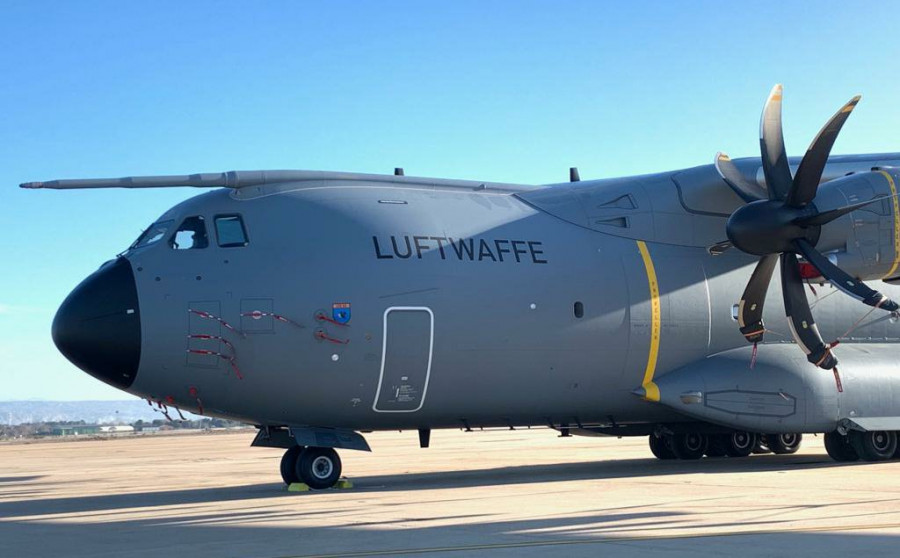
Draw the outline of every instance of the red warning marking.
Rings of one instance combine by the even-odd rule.
[[[316,320],[321,321],[327,322],[338,326],[345,327],[349,327],[349,323],[345,323],[339,322],[327,316],[324,313],[320,312],[315,315]]]
[[[318,331],[314,334],[317,339],[327,341],[336,344],[348,344],[350,340],[342,340],[335,338],[331,337],[322,331]]]
[[[281,322],[290,324],[300,328],[305,327],[300,324],[282,315],[270,312],[266,312],[258,310],[255,310],[251,312],[245,312],[240,315],[243,317],[249,317],[255,320],[258,320],[264,317],[270,317]]]
[[[836,384],[837,390],[840,393],[844,392],[843,391],[842,383],[840,377],[839,372],[837,367],[836,366],[833,368],[833,372]]]
[[[211,340],[220,341],[231,349],[234,354],[235,350],[234,345],[227,339],[223,337],[214,335],[202,334],[193,334],[186,336],[191,339],[207,340]]]
[[[169,422],[174,422],[170,415],[168,413],[168,407],[164,405],[163,405],[161,401],[156,401],[157,406],[159,410],[165,417]]]
[[[215,356],[227,361],[239,379],[242,381],[243,377],[236,363],[236,358],[231,355],[227,355],[216,351],[201,349],[187,349],[188,354],[189,353],[210,356]]]
[[[197,404],[199,414],[202,415],[204,414],[204,410],[202,402],[199,396],[199,390],[195,386],[191,386],[188,390],[189,395],[194,398]]]
[[[811,279],[816,278],[821,276],[821,272],[817,268],[811,264],[806,262],[798,264],[801,279]]]
[[[217,351],[202,349],[187,349],[188,353],[212,356],[215,356],[227,361],[239,379],[244,379],[236,362],[236,352],[233,344],[223,337],[213,335],[201,334],[192,334],[187,337],[193,339],[220,341],[230,349],[232,354],[228,355]]]
[[[243,376],[240,371],[234,358],[228,360],[229,364],[239,380],[243,380]]]
[[[196,315],[204,319],[208,319],[216,321],[225,327],[229,330],[236,333],[242,337],[244,337],[243,333],[235,328],[225,320],[219,317],[207,312],[199,310],[192,309],[188,309],[188,312]]]

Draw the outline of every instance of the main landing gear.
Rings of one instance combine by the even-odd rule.
[[[802,440],[802,434],[794,433],[786,434],[769,434],[764,436],[765,447],[774,454],[793,454],[798,451]]]
[[[826,450],[829,456],[836,461],[843,462],[850,462],[860,460],[872,462],[900,458],[900,449],[898,449],[898,436],[896,432],[890,431],[860,431],[852,430],[843,435],[836,431],[825,434],[824,441]]]
[[[304,483],[313,489],[325,489],[334,486],[340,478],[342,467],[341,461],[336,451],[330,448],[293,446],[284,453],[281,462],[280,470],[282,478],[287,485],[300,482]]]
[[[666,433],[655,432],[649,436],[650,451],[658,458],[664,460],[674,459],[695,460],[704,457],[746,457],[754,453],[764,453],[789,454],[794,453],[799,449],[802,439],[802,434],[760,434],[744,431],[706,433],[694,431]]]
[[[648,437],[652,454],[662,460],[676,459],[695,460],[704,457],[744,457],[757,453],[792,454],[797,452],[802,442],[802,435],[798,433],[774,434],[758,434],[744,431],[718,432],[685,431],[673,432],[664,430],[655,432]],[[824,444],[829,457],[839,462],[867,461],[874,462],[900,458],[900,433],[893,431],[865,431],[851,430],[844,435],[837,431],[824,434]]]

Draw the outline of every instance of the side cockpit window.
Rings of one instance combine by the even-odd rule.
[[[203,216],[193,216],[185,219],[175,232],[171,237],[169,243],[171,248],[178,250],[186,250],[207,248],[209,244],[205,222]]]
[[[240,247],[247,246],[249,242],[245,226],[241,215],[219,215],[214,218],[218,245],[221,247]]]

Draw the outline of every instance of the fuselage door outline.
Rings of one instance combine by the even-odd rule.
[[[378,384],[372,406],[373,411],[380,413],[394,413],[415,412],[420,410],[424,404],[430,377],[432,363],[434,342],[434,314],[429,307],[419,306],[397,306],[387,308],[383,315],[383,327],[382,356]],[[391,312],[427,312],[430,326],[428,348],[427,366],[419,404],[413,409],[378,409],[378,403],[382,392],[387,358],[388,338],[388,319]]]

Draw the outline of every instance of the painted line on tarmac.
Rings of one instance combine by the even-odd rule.
[[[811,527],[807,528],[772,530],[754,530],[662,536],[611,537],[595,539],[573,540],[545,540],[475,545],[467,545],[443,547],[429,547],[425,548],[361,551],[331,554],[294,555],[274,557],[278,558],[349,558],[443,553],[456,552],[465,552],[519,548],[627,543],[632,542],[677,540],[684,539],[700,539],[720,537],[731,537],[826,532],[842,532],[900,528],[900,523],[866,525]]]

